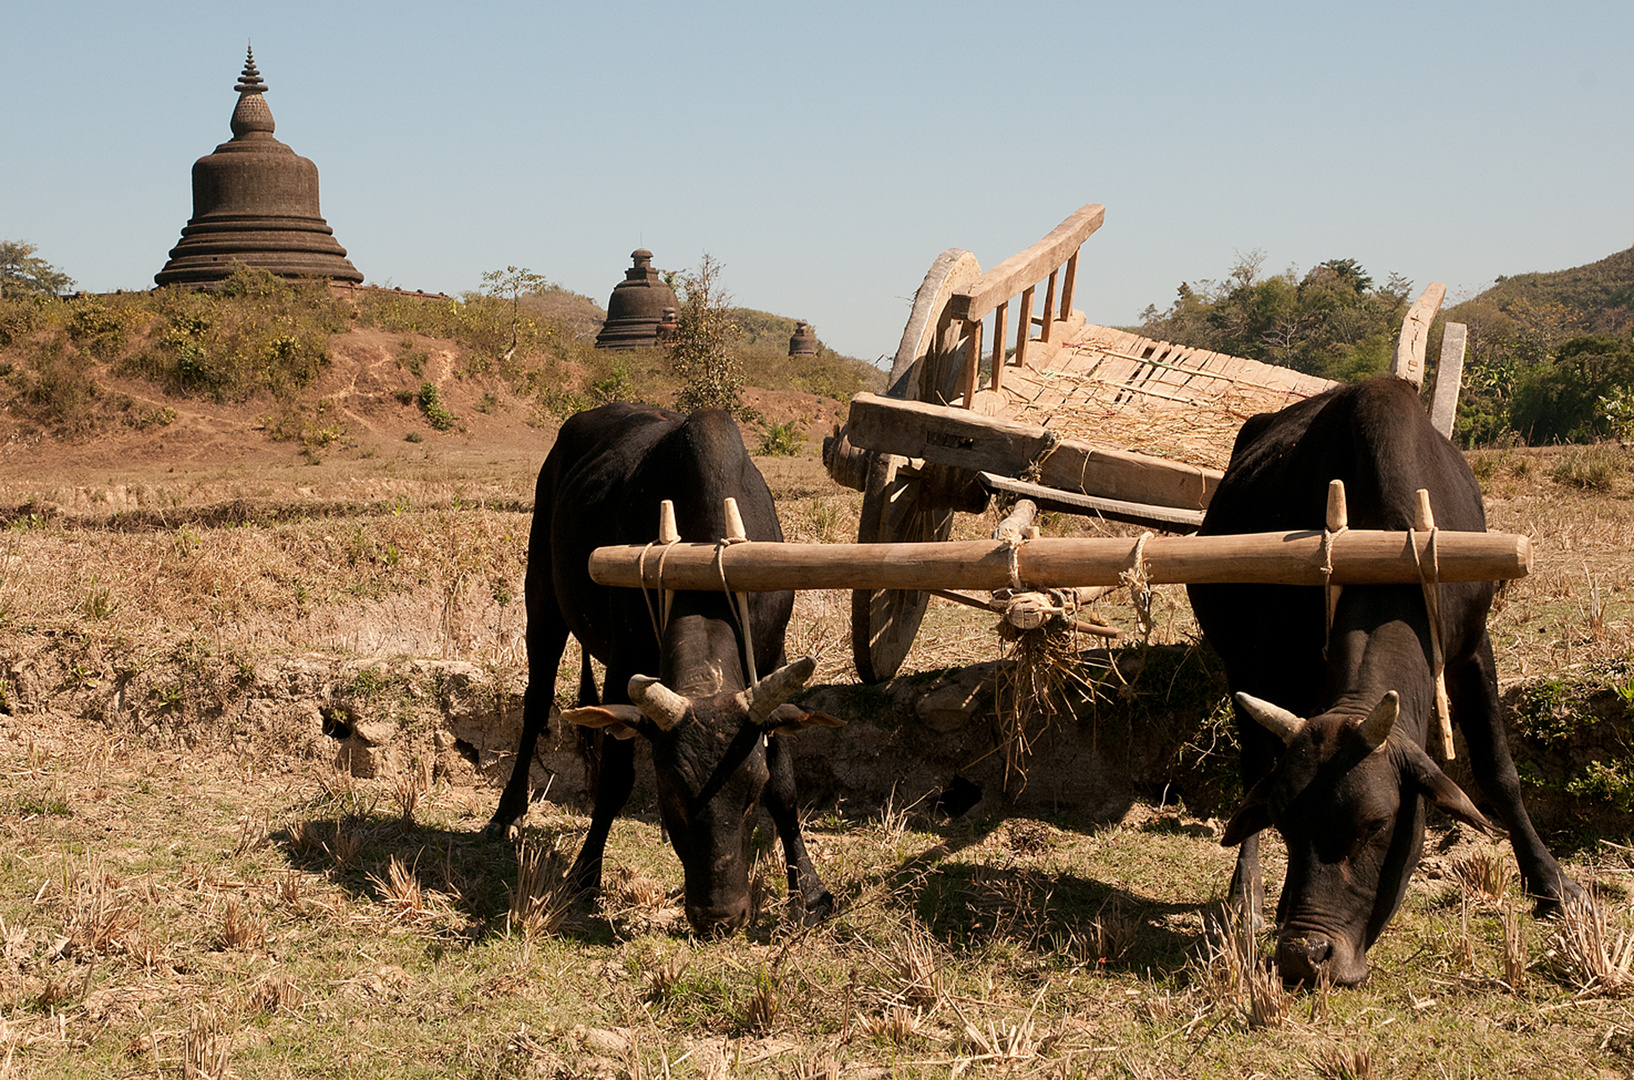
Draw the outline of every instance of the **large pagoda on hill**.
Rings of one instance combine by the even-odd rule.
[[[263,95],[267,90],[250,52],[236,88],[239,97],[231,118],[232,138],[192,165],[193,213],[163,269],[154,276],[158,284],[204,285],[226,279],[237,262],[286,277],[315,277],[360,284],[363,280],[320,213],[318,172],[315,164],[272,136],[276,125]]]

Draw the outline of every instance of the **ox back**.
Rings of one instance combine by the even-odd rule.
[[[563,424],[538,477],[525,584],[529,677],[524,704],[524,729],[514,769],[488,829],[498,833],[521,819],[527,808],[530,765],[554,697],[555,677],[569,632],[607,669],[602,700],[610,710],[630,702],[630,678],[653,673],[682,695],[731,703],[731,695],[748,689],[738,620],[724,592],[677,593],[661,642],[654,622],[659,604],[639,590],[598,585],[588,577],[589,555],[596,546],[649,544],[656,537],[661,500],[673,500],[683,541],[713,543],[725,535],[724,499],[736,499],[749,540],[782,541],[771,492],[747,453],[737,427],[723,411],[704,411],[688,417],[653,407],[616,403],[575,415]],[[591,829],[570,873],[572,884],[586,896],[599,892],[604,848],[611,822],[629,798],[634,778],[632,736],[642,734],[652,742],[661,809],[687,876],[687,915],[700,930],[732,928],[747,918],[747,871],[737,874],[738,849],[747,845],[749,811],[762,801],[782,837],[789,862],[791,897],[804,900],[808,913],[823,913],[832,902],[807,858],[796,815],[792,764],[784,737],[770,738],[738,714],[659,731],[649,723],[616,724],[620,739],[596,737],[602,742]],[[793,593],[751,593],[749,633],[758,673],[782,667]],[[581,681],[581,706],[594,689],[588,677]]]
[[[1429,618],[1420,585],[1346,586],[1340,596],[1330,637],[1326,629],[1324,590],[1299,586],[1212,583],[1187,589],[1201,629],[1224,662],[1236,705],[1246,799],[1227,830],[1226,843],[1241,843],[1231,894],[1249,919],[1258,920],[1263,893],[1257,833],[1274,824],[1289,844],[1290,868],[1278,906],[1279,966],[1289,982],[1313,981],[1319,973],[1345,985],[1365,977],[1365,954],[1398,906],[1422,847],[1424,799],[1479,827],[1491,827],[1423,751],[1435,713]],[[1413,528],[1416,490],[1427,489],[1439,528],[1485,531],[1481,492],[1461,453],[1432,427],[1411,385],[1390,378],[1344,386],[1244,424],[1200,534],[1323,529],[1329,481],[1345,482],[1350,528],[1393,530]],[[1499,714],[1496,674],[1485,623],[1495,587],[1490,583],[1440,585],[1446,681],[1454,719],[1465,737],[1475,778],[1511,837],[1527,888],[1547,907],[1576,891],[1537,835],[1524,808]],[[1243,693],[1308,721],[1299,739],[1300,719],[1276,732],[1244,708]],[[1388,699],[1387,742],[1359,742],[1362,721]]]

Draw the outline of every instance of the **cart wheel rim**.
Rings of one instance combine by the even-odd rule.
[[[859,527],[859,543],[946,541],[952,533],[953,510],[922,506],[920,479],[901,470],[904,459],[891,455],[879,455],[870,467]],[[928,605],[929,595],[919,590],[855,590],[852,599],[852,633],[853,655],[859,677],[865,682],[880,682],[895,676],[912,645]]]

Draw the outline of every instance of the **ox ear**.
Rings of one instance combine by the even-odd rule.
[[[1404,772],[1411,783],[1434,805],[1450,816],[1465,823],[1495,839],[1506,838],[1507,832],[1484,817],[1461,788],[1438,767],[1421,748],[1414,746],[1408,750],[1408,761]]]
[[[639,735],[639,725],[644,717],[641,710],[632,705],[612,704],[603,706],[585,706],[565,710],[561,713],[563,721],[587,727],[603,729],[617,739],[627,740]]]
[[[774,709],[763,725],[767,733],[792,736],[811,727],[825,727],[834,728],[843,727],[845,722],[829,715],[818,712],[808,712],[791,703],[784,703]]]
[[[1221,839],[1221,846],[1236,847],[1251,836],[1271,827],[1271,822],[1265,788],[1269,781],[1268,777],[1253,787],[1245,797],[1243,802],[1228,821]]]

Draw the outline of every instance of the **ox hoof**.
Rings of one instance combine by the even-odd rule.
[[[815,897],[803,899],[799,916],[800,925],[814,926],[826,921],[836,913],[837,905],[831,893],[825,889]]]

